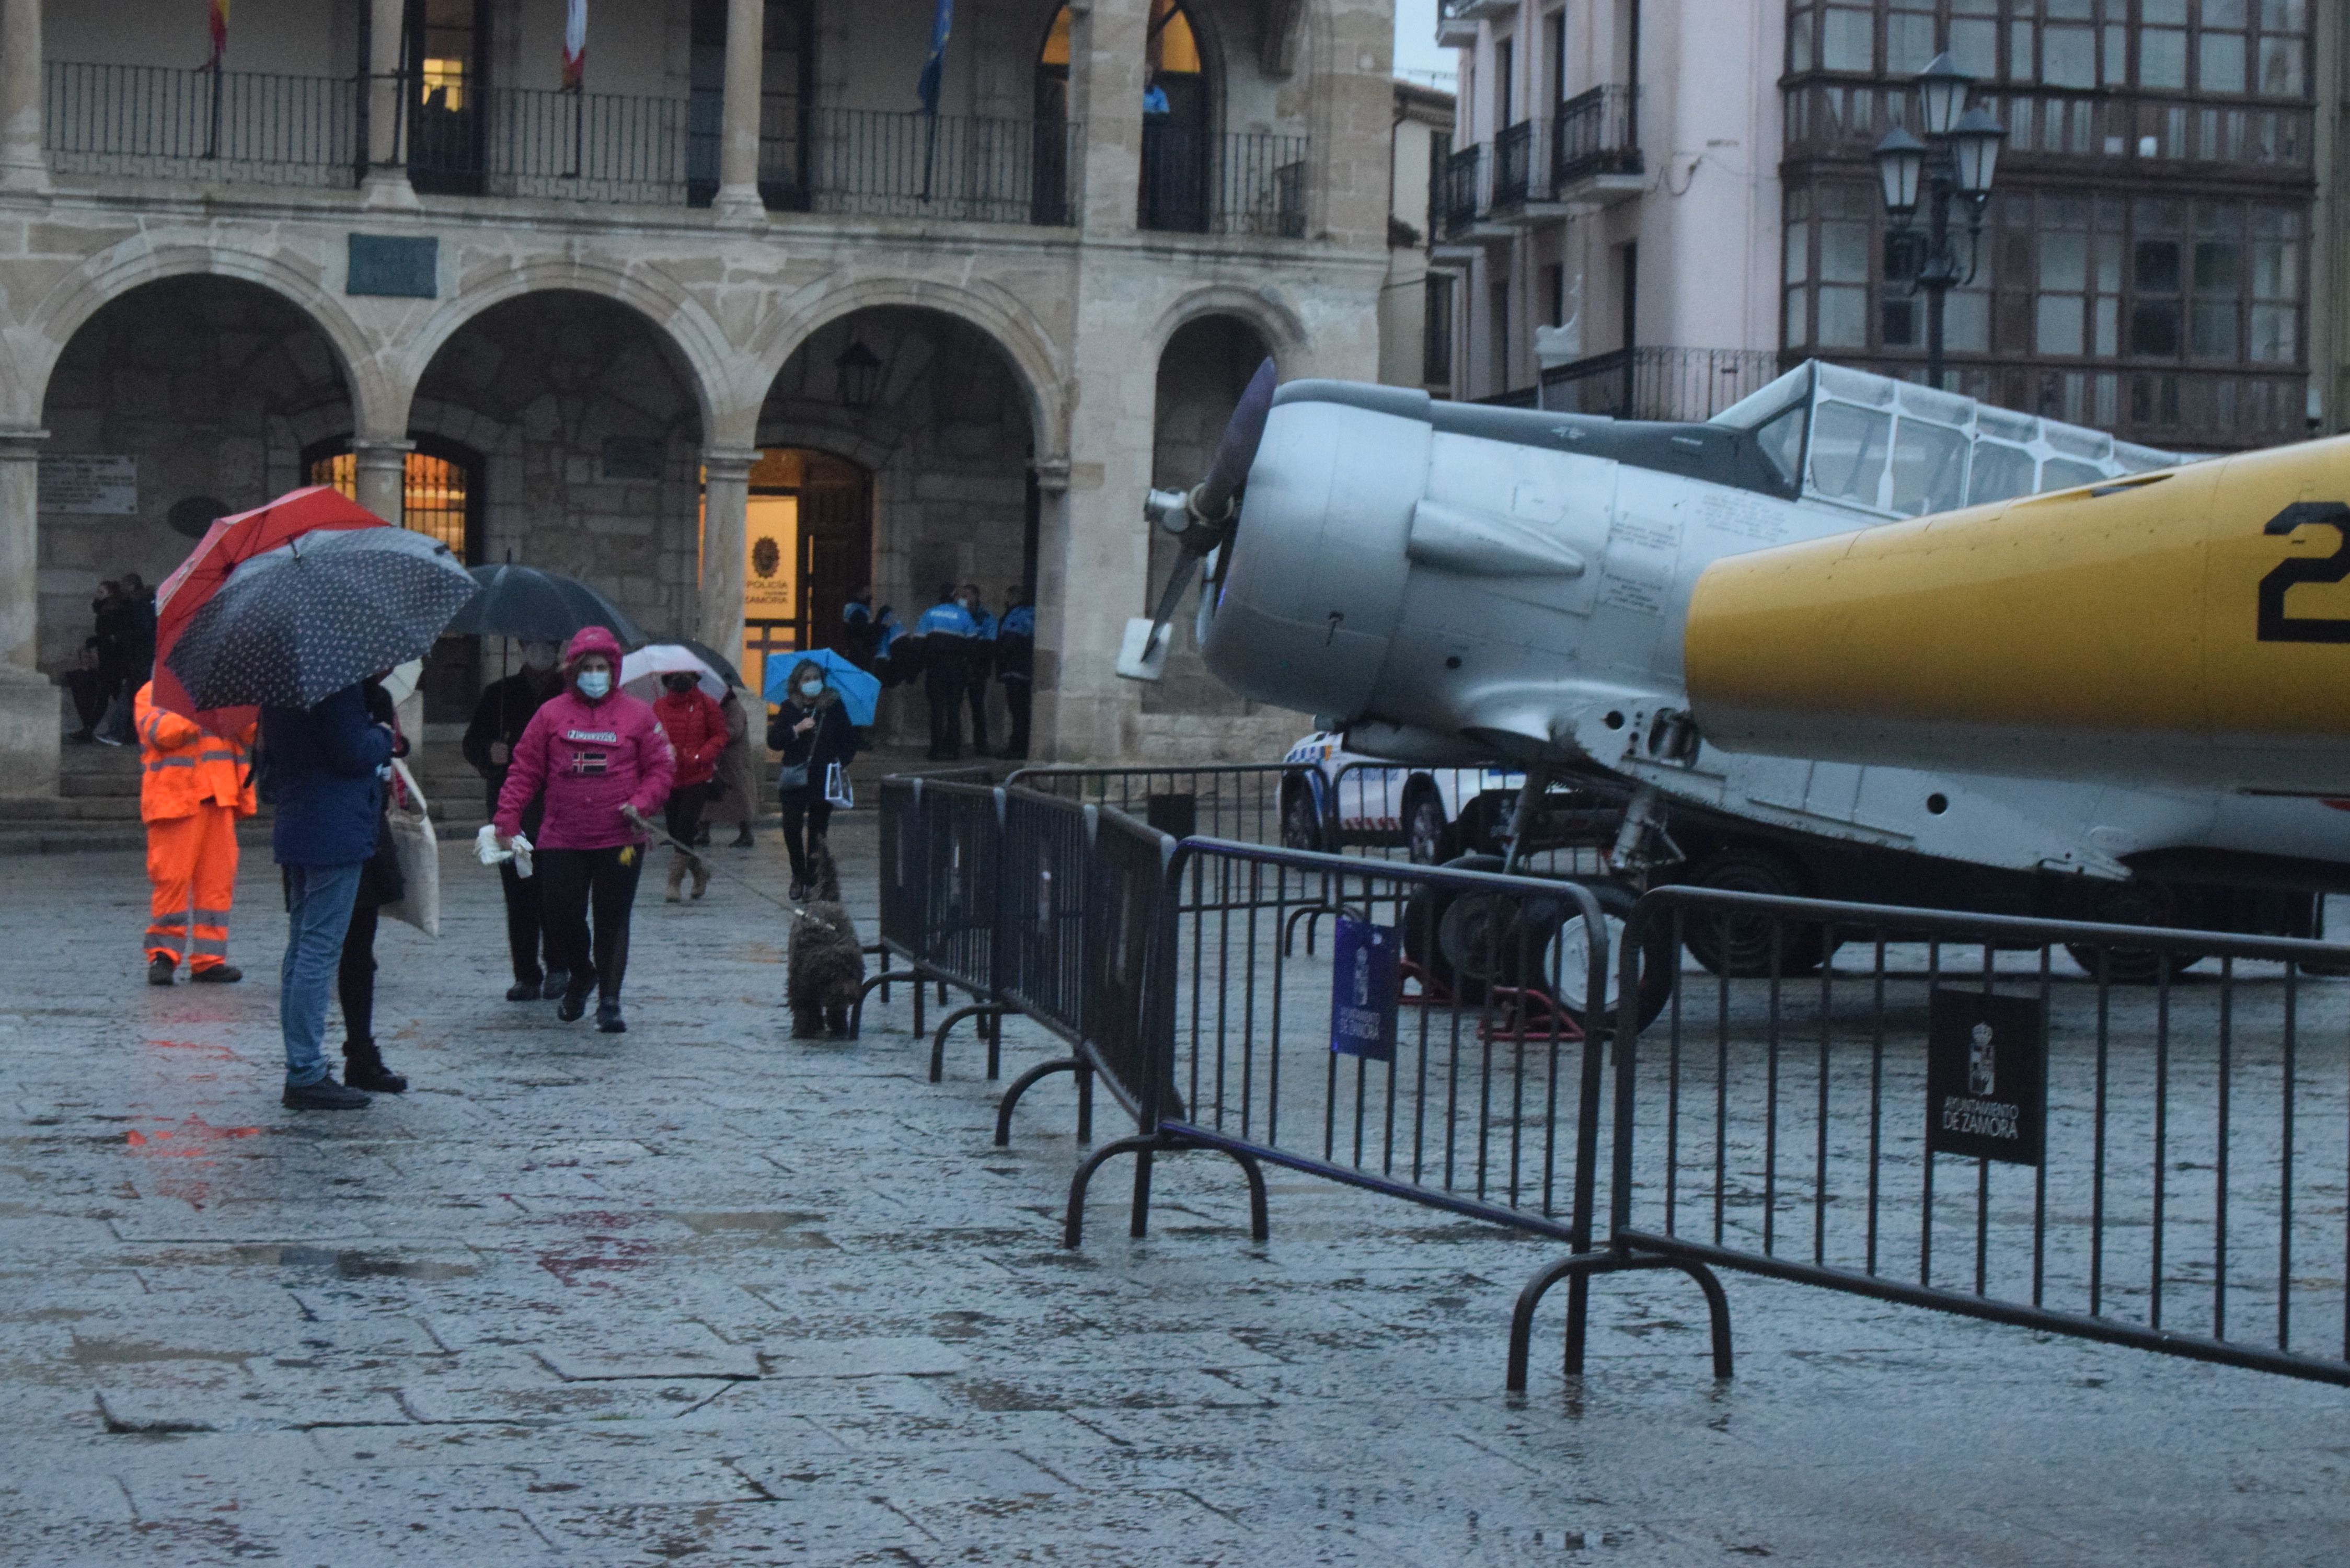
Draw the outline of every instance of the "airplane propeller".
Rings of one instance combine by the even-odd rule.
[[[1133,618],[1128,623],[1116,673],[1129,679],[1157,680],[1161,677],[1170,646],[1169,625],[1201,560],[1211,560],[1211,574],[1220,571],[1238,522],[1238,499],[1263,438],[1276,384],[1275,363],[1268,357],[1253,375],[1232,412],[1207,475],[1190,491],[1153,490],[1146,504],[1146,515],[1179,541],[1182,550],[1150,618]]]

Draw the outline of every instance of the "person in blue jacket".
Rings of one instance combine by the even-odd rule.
[[[383,785],[380,773],[401,748],[390,725],[370,721],[360,684],[355,682],[307,709],[267,707],[261,713],[267,798],[275,807],[273,843],[276,861],[284,868],[289,915],[288,941],[281,970],[280,1018],[287,1064],[282,1102],[288,1108],[346,1109],[367,1106],[369,1096],[335,1080],[323,1048],[327,1008],[364,866],[376,854]]]
[[[961,601],[975,626],[969,654],[968,688],[973,755],[987,755],[987,703],[989,682],[993,671],[998,618],[986,611],[979,587],[965,583],[961,593]]]
[[[1034,675],[1035,613],[1030,589],[1023,583],[1007,589],[1007,608],[1000,620],[994,644],[994,660],[998,680],[1003,685],[1011,730],[1003,754],[1007,758],[1024,759],[1028,756]]]
[[[961,711],[970,681],[970,651],[978,626],[959,599],[953,583],[941,584],[938,602],[922,613],[910,636],[921,639],[926,695],[930,704],[931,738],[928,755],[931,760],[956,760],[962,753]]]

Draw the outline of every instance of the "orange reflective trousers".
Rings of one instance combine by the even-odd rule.
[[[185,941],[192,971],[203,971],[226,962],[228,925],[239,861],[235,808],[205,801],[190,815],[147,823],[147,870],[151,884],[151,922],[145,937],[148,960],[169,957],[176,962]]]

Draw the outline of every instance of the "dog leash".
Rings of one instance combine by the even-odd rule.
[[[711,866],[710,861],[696,849],[680,842],[639,815],[630,813],[631,820],[653,839],[667,844],[703,867],[712,874],[738,883],[754,896],[792,916],[795,920],[808,920],[812,919],[803,908],[775,898],[745,877],[742,878]]]

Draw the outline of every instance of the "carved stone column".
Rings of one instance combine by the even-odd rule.
[[[695,636],[712,649],[728,655],[741,643],[743,610],[748,477],[760,454],[755,449],[704,448],[703,452],[703,520]]]
[[[729,0],[724,55],[719,189],[712,206],[720,221],[733,223],[764,223],[766,213],[757,185],[762,118],[764,0]]]
[[[1071,0],[1070,118],[1082,126],[1080,211],[1082,226],[1090,231],[1130,231],[1137,227],[1147,54],[1149,0]]]
[[[414,451],[414,441],[403,440],[360,440],[353,441],[356,472],[356,498],[359,504],[397,526],[403,524],[405,465],[408,455]]]
[[[46,192],[49,187],[43,140],[45,85],[41,0],[0,0],[0,188],[16,191]]]
[[[368,127],[367,169],[363,182],[364,199],[373,204],[413,204],[414,197],[406,168],[404,137],[409,115],[403,112],[402,97],[407,85],[402,78],[403,0],[369,0]]]
[[[0,432],[0,796],[55,796],[57,786],[62,722],[58,690],[36,667],[38,617],[37,566],[37,459],[47,431],[17,429]]]

